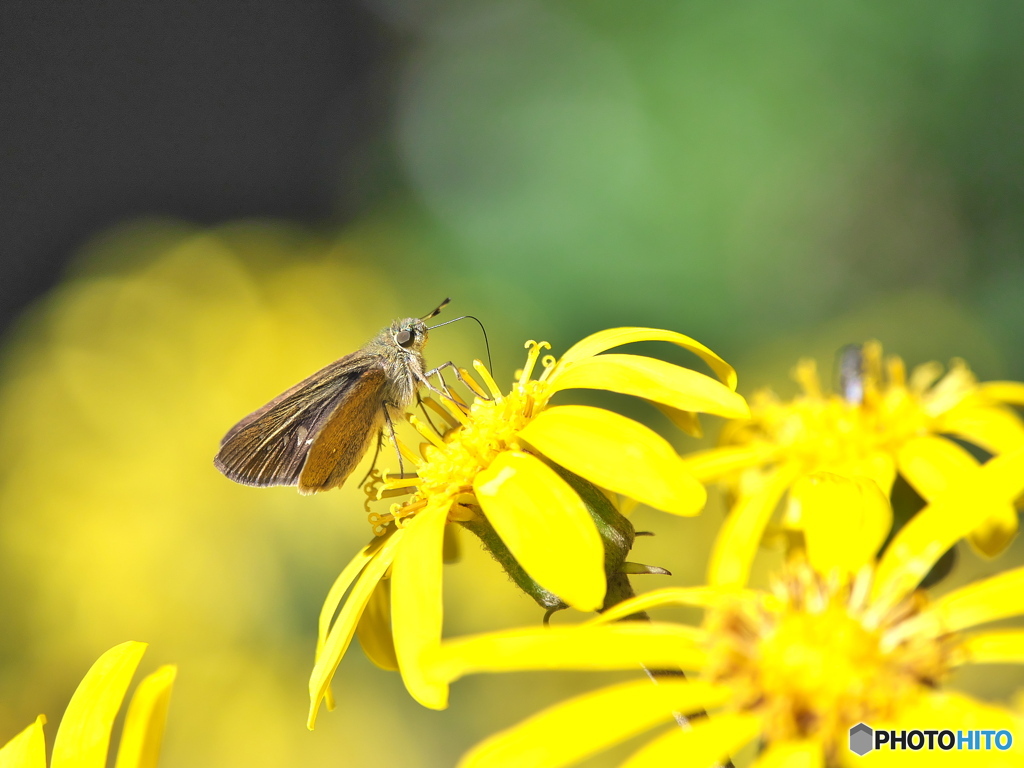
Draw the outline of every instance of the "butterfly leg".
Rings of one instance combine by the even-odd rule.
[[[397,437],[389,410],[390,406],[385,403],[383,410],[386,425],[399,462],[400,477],[405,477],[404,466],[403,460],[401,455],[401,451],[398,445]]]
[[[423,374],[425,379],[433,375],[437,375],[445,387],[446,392],[448,388],[441,371],[446,368],[451,368],[459,382],[463,384],[468,389],[476,396],[488,400],[493,399],[480,390],[479,386],[466,380],[461,371],[452,361],[448,361]],[[454,400],[449,395],[447,399]],[[428,383],[427,387],[433,389]]]

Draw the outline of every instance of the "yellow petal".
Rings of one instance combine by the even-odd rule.
[[[675,728],[642,748],[623,764],[620,768],[664,768],[668,766],[685,765],[689,768],[711,768],[758,736],[762,728],[761,718],[755,715],[724,713],[694,722],[691,731]]]
[[[1019,567],[958,589],[938,599],[922,613],[920,619],[944,631],[955,631],[988,622],[1024,613],[1024,567]]]
[[[668,605],[680,605],[700,607],[714,607],[727,600],[732,601],[738,599],[764,599],[771,600],[771,596],[758,592],[730,587],[719,587],[702,586],[698,587],[670,587],[651,591],[622,602],[604,611],[600,615],[589,620],[587,624],[598,624],[617,620],[638,612]]]
[[[552,469],[533,456],[520,452],[507,451],[500,454],[487,469],[479,473],[474,481],[475,494],[493,527],[526,572],[539,584],[579,610],[592,611],[601,607],[606,589],[603,546],[597,529],[581,499]]]
[[[693,437],[699,438],[703,436],[703,430],[697,413],[690,411],[681,410],[655,402],[649,401],[672,421],[675,426],[685,433]]]
[[[1016,414],[1004,407],[981,407],[964,404],[943,415],[937,422],[937,431],[951,433],[985,449],[991,453],[998,454],[1013,450],[1024,444],[1024,425]]]
[[[752,768],[821,768],[824,764],[824,759],[820,743],[812,741],[796,741],[772,744],[761,754],[753,764]]]
[[[176,676],[176,666],[164,665],[143,679],[136,689],[129,704],[118,750],[115,768],[157,768],[172,689]]]
[[[1002,402],[1020,406],[1024,405],[1024,383],[1013,381],[992,381],[983,383],[978,386],[978,391],[986,397]]]
[[[73,695],[66,709],[56,736],[51,759],[51,768],[104,768],[111,734],[111,728],[131,679],[147,647],[145,643],[131,641],[115,646],[101,655],[86,674]]]
[[[598,485],[664,511],[684,515],[696,515],[707,501],[705,488],[686,473],[683,463],[667,441],[648,428],[626,417],[600,408],[570,405],[549,408],[538,415],[520,432],[520,436],[557,464]]]
[[[900,471],[923,498],[929,501],[958,483],[971,482],[980,466],[979,462],[964,449],[948,440],[933,436],[922,436],[908,441],[900,450],[898,457]],[[1012,504],[998,501],[988,507],[989,517],[969,535],[969,540],[975,551],[987,558],[995,557],[1005,549],[1016,535],[1018,526],[1017,513]],[[978,505],[984,503],[984,499],[978,499]]]
[[[1024,487],[1024,448],[996,457],[981,466],[969,482],[959,483],[941,494],[917,514],[900,530],[884,553],[877,569],[872,594],[873,601],[893,604],[916,587],[942,554],[958,540],[983,523],[995,505],[1008,503],[1019,496]]]
[[[360,574],[326,638],[322,648],[316,659],[309,683],[310,705],[307,727],[313,729],[320,703],[324,698],[331,680],[354,634],[356,625],[363,610],[377,584],[391,565],[397,549],[403,540],[405,529],[398,529],[381,544]]]
[[[316,659],[320,656],[333,620],[341,601],[356,578],[391,536],[387,536],[375,539],[369,544],[361,549],[356,555],[346,566],[333,583],[323,604],[319,617]]]
[[[843,573],[856,573],[864,565],[872,561],[888,534],[892,523],[892,511],[889,502],[874,480],[865,477],[853,478],[823,472],[800,478],[794,484],[790,492],[790,504],[798,509],[806,542],[808,558],[812,566],[821,573],[827,574],[837,569]]]
[[[392,616],[395,651],[404,682],[409,693],[422,705],[434,709],[442,709],[447,706],[448,690],[446,685],[428,677],[423,667],[423,653],[435,651],[440,642],[443,618],[442,599],[443,558],[443,533],[447,518],[447,507],[429,506],[406,525],[406,539],[394,562],[392,573]]]
[[[397,671],[399,667],[392,634],[391,611],[391,579],[382,579],[376,586],[357,625],[356,634],[362,648],[370,660],[379,667],[386,670]]]
[[[1019,523],[1017,509],[1011,504],[997,505],[992,508],[993,514],[980,526],[972,531],[968,536],[968,540],[973,550],[983,557],[990,559],[996,557],[1004,551],[1017,535]]]
[[[966,655],[966,663],[995,663],[999,664],[1012,663],[1020,664],[1024,663],[1024,630],[1016,629],[996,630],[975,634],[965,639],[960,646]]]
[[[946,439],[934,436],[921,436],[909,440],[900,449],[897,456],[899,471],[916,491],[927,501],[933,499],[957,483],[969,479],[980,465],[965,449]]]
[[[706,661],[706,652],[701,648],[707,637],[701,630],[681,624],[631,621],[611,624],[588,624],[565,627],[533,627],[489,633],[446,641],[430,658],[431,671],[441,679],[451,681],[468,674],[483,672],[503,672],[519,670],[562,669],[593,670],[659,668],[696,669]]]
[[[46,768],[46,755],[44,733],[43,729],[46,719],[44,715],[39,715],[35,721],[12,738],[0,749],[0,768]]]
[[[598,354],[614,347],[641,341],[664,341],[675,344],[695,353],[705,361],[722,381],[731,389],[735,390],[737,381],[735,370],[720,357],[704,345],[685,335],[665,330],[639,327],[624,327],[605,330],[588,336],[569,349],[561,358],[558,365],[572,363]]]
[[[796,465],[788,465],[775,470],[770,479],[756,491],[741,498],[729,513],[713,545],[708,572],[708,584],[715,586],[741,586],[746,583],[752,563],[765,528],[783,494],[792,482],[798,471]]]
[[[548,379],[550,393],[573,388],[599,389],[631,395],[664,404],[675,409],[715,414],[729,418],[749,418],[750,414],[745,400],[733,390],[704,374],[654,358],[634,355],[608,354],[583,359],[570,365],[560,365]]]
[[[655,684],[648,679],[617,685],[580,696],[552,707],[505,731],[498,733],[476,747],[459,762],[459,768],[556,768],[569,765],[664,722],[672,722],[675,712],[690,712],[720,704],[727,696],[727,689],[703,682],[667,681]]]
[[[703,483],[718,479],[729,473],[771,462],[778,452],[778,447],[768,443],[754,443],[749,445],[735,446],[726,446],[685,454],[682,459],[688,473]]]

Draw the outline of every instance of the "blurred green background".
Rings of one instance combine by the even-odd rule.
[[[498,381],[509,381],[527,338],[546,338],[558,354],[586,333],[616,325],[653,325],[690,333],[737,365],[743,392],[768,384],[792,393],[788,372],[799,356],[816,356],[826,372],[836,348],[874,337],[912,364],[962,355],[982,378],[1024,378],[1024,5],[1004,1],[905,3],[522,2],[372,0],[324,15],[326,5],[265,3],[243,19],[228,8],[175,26],[132,17],[124,40],[167,30],[195,46],[147,60],[131,47],[107,57],[82,42],[107,67],[135,67],[158,83],[133,97],[155,107],[148,119],[124,129],[115,103],[100,102],[93,131],[111,161],[89,166],[89,142],[53,144],[87,179],[103,179],[107,202],[71,223],[54,207],[7,208],[11,220],[72,233],[35,250],[30,238],[4,256],[7,313],[50,285],[10,326],[0,356],[0,741],[45,711],[50,735],[77,680],[102,650],[129,638],[152,643],[144,665],[180,664],[162,766],[446,766],[478,739],[554,700],[604,682],[596,675],[523,675],[468,679],[455,687],[450,710],[437,714],[414,706],[396,676],[376,669],[354,648],[337,678],[338,710],[305,731],[306,687],[320,602],[337,572],[370,536],[359,496],[351,489],[314,497],[234,486],[211,467],[219,438],[235,421],[310,372],[359,346],[394,317],[423,314],[451,295],[451,314],[477,314],[489,330]],[[470,540],[462,563],[445,574],[448,634],[538,621],[541,615]],[[659,534],[638,544],[636,559],[669,567],[676,576],[645,587],[699,582],[721,510],[714,502],[704,517],[682,521],[640,509],[636,526]],[[474,327],[461,324],[434,333],[426,354],[433,363],[484,355]],[[204,100],[174,102],[188,83],[220,83],[213,51],[253,73]],[[967,683],[1007,700],[1023,680],[995,667]],[[1022,563],[1020,545],[990,564],[963,551],[961,579]],[[43,256],[68,267],[33,281],[17,277]],[[181,177],[172,175],[163,150],[183,135]],[[7,80],[28,89],[35,76],[28,53]],[[258,127],[278,113],[303,131]],[[331,71],[308,51],[358,64]],[[262,139],[243,142],[223,126],[238,124]],[[68,205],[86,205],[93,188],[85,185]],[[30,188],[35,160],[23,160],[23,183]],[[283,98],[293,83],[308,109]],[[51,115],[80,114],[57,99]],[[667,421],[633,408],[667,434]],[[373,98],[350,98],[354,83]],[[698,444],[672,435],[681,450]]]

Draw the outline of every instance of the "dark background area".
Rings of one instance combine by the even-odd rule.
[[[0,8],[0,177],[3,181],[0,209],[3,250],[0,256],[0,332],[4,332],[25,305],[58,282],[65,263],[89,236],[118,222],[146,215],[169,215],[204,224],[245,217],[287,217],[301,221],[345,221],[359,213],[374,188],[380,152],[374,139],[385,120],[397,43],[393,33],[362,5],[350,2],[138,3],[113,1],[88,3],[4,2]]]

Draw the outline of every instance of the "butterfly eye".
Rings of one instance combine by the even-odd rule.
[[[402,330],[394,336],[395,340],[401,347],[406,348],[410,345],[413,337],[411,332],[407,330]]]

